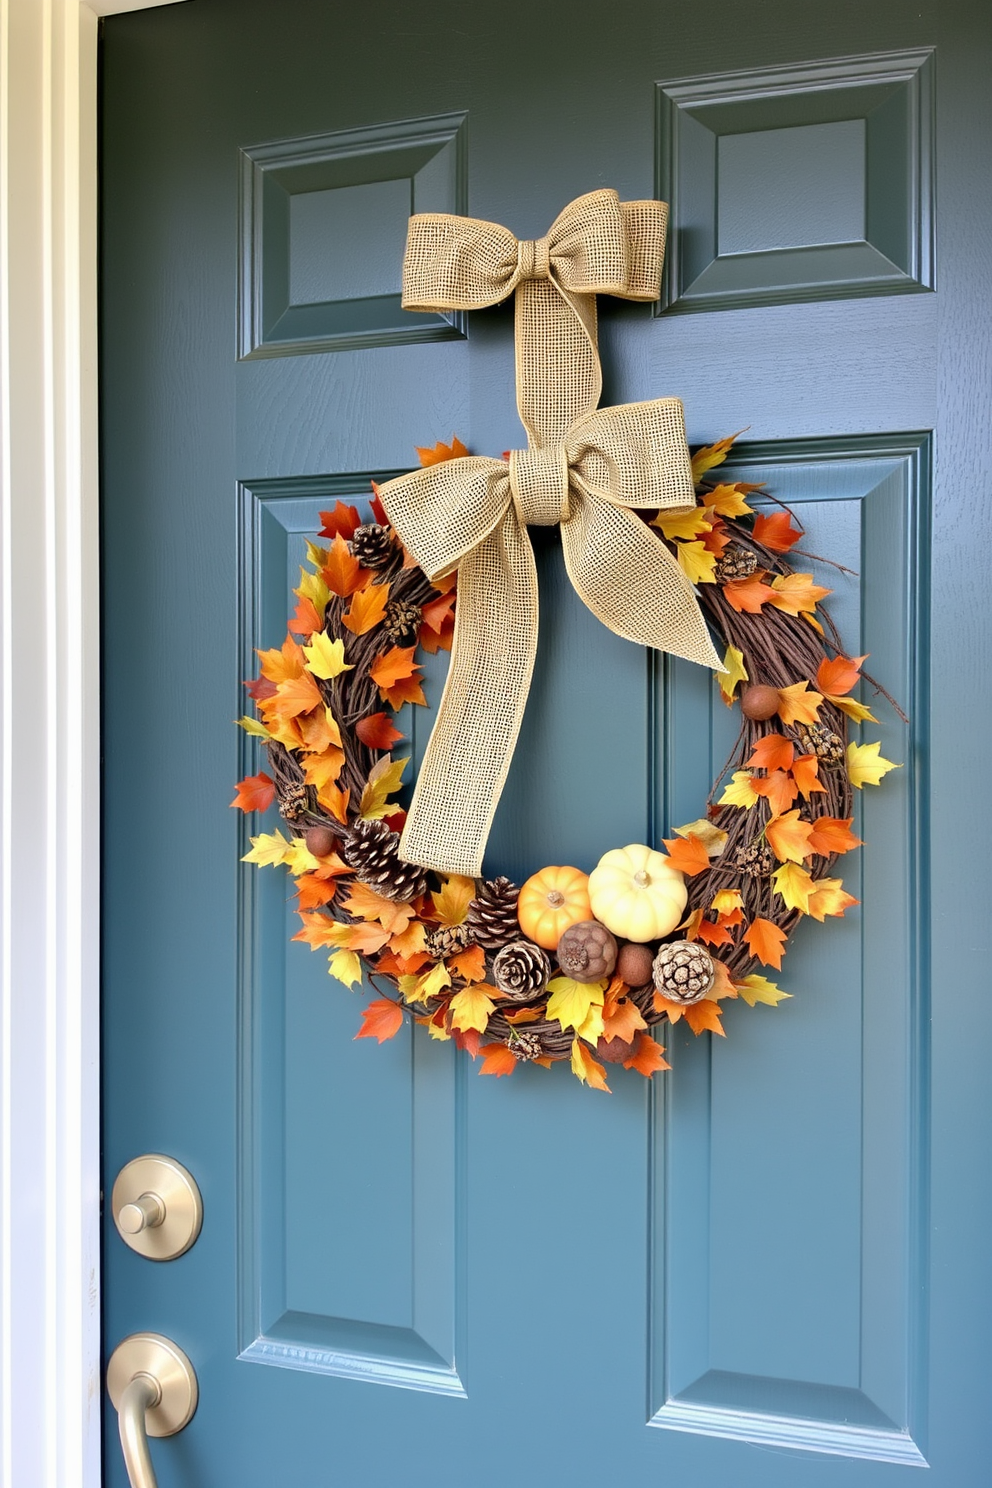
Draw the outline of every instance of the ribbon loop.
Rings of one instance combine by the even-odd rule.
[[[518,516],[524,526],[553,526],[566,521],[570,515],[569,496],[569,470],[565,446],[559,445],[553,448],[511,452],[509,460],[509,481]]]

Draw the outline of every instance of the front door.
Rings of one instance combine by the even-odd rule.
[[[202,1233],[178,1260],[155,1262],[127,1248],[106,1216],[106,1348],[137,1330],[167,1334],[193,1361],[201,1399],[191,1424],[151,1448],[162,1488],[592,1488],[897,1488],[929,1466],[933,1488],[977,1488],[988,1480],[990,1362],[987,967],[978,959],[987,733],[978,728],[987,651],[988,261],[988,15],[967,0],[797,6],[787,0],[474,5],[374,0],[353,9],[311,0],[197,0],[104,22],[102,123],[105,772],[105,1194],[127,1160],[157,1152],[184,1163],[203,1192]],[[694,446],[744,429],[727,468],[789,504],[804,523],[811,560],[851,653],[864,653],[911,720],[880,707],[882,754],[901,763],[855,823],[868,844],[846,884],[861,905],[797,934],[780,979],[793,998],[777,1008],[729,1006],[726,1039],[667,1029],[668,1074],[615,1078],[610,1097],[580,1085],[563,1065],[483,1079],[466,1055],[409,1027],[388,1043],[354,1039],[369,992],[347,991],[301,943],[281,874],[240,864],[247,824],[228,806],[234,781],[259,766],[235,730],[256,648],[280,645],[305,544],[338,498],[367,513],[371,481],[412,466],[415,448],[457,435],[479,454],[521,445],[513,388],[512,308],[412,315],[399,308],[401,252],[410,211],[468,213],[538,238],[568,201],[599,186],[672,202],[663,305],[600,301],[605,404],[680,396]],[[697,816],[733,742],[733,725],[707,672],[647,655],[599,626],[566,585],[556,533],[540,536],[541,645],[528,712],[486,865],[519,881],[547,862],[590,868],[609,846],[659,839]],[[108,1406],[106,1483],[126,1483]],[[428,700],[435,706],[448,659],[441,651],[427,670]]]

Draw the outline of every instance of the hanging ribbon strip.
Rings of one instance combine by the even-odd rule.
[[[538,583],[527,525],[560,525],[566,568],[573,586],[590,610],[616,634],[719,670],[720,665],[691,587],[675,559],[631,508],[691,507],[695,499],[681,403],[675,398],[593,411],[577,421],[560,444],[511,454],[508,461],[473,456],[444,462],[382,484],[378,492],[392,524],[428,577],[437,578],[458,567],[458,600],[449,673],[400,844],[402,858],[442,871],[479,877],[486,842],[519,732],[535,660],[538,632]]]
[[[597,343],[596,295],[602,293],[637,301],[653,301],[659,298],[668,210],[665,203],[654,201],[620,203],[616,191],[604,189],[579,197],[563,210],[543,239],[519,242],[507,228],[486,221],[441,214],[422,214],[411,217],[403,266],[403,307],[417,312],[445,309],[475,310],[497,304],[515,292],[515,338],[517,407],[531,447],[559,444],[576,421],[597,407],[603,389]]]

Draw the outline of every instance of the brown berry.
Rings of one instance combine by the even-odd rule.
[[[777,712],[780,700],[778,691],[770,686],[758,684],[747,687],[742,694],[741,705],[744,715],[753,721],[764,721],[770,719]]]
[[[631,1044],[618,1037],[607,1040],[603,1038],[599,1039],[596,1052],[599,1057],[611,1063],[621,1063],[626,1059],[630,1058],[633,1052]]]
[[[630,987],[642,987],[652,981],[653,952],[649,945],[631,942],[624,945],[620,950],[616,965],[616,974]]]
[[[305,841],[307,849],[314,857],[324,857],[331,853],[334,848],[336,840],[334,834],[326,827],[316,826],[308,829],[305,834]]]

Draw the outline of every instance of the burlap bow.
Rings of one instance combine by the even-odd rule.
[[[536,655],[538,628],[538,584],[527,525],[560,525],[565,562],[572,585],[592,612],[618,635],[718,669],[720,665],[692,589],[675,559],[631,508],[692,507],[695,498],[681,403],[674,398],[598,410],[581,418],[555,447],[511,453],[508,461],[471,456],[438,464],[385,483],[379,490],[388,517],[421,567],[432,579],[459,568],[458,597],[451,664],[435,725],[424,757],[400,847],[403,859],[444,871],[479,877],[486,842],[519,732]]]
[[[515,329],[517,406],[530,443],[536,447],[560,443],[574,423],[597,406],[603,388],[597,345],[596,293],[643,301],[659,299],[668,209],[659,201],[620,202],[615,190],[602,189],[580,197],[562,211],[544,239],[520,242],[504,227],[486,221],[443,214],[419,214],[410,218],[403,270],[403,306],[409,310],[477,309],[499,303],[516,290]]]

